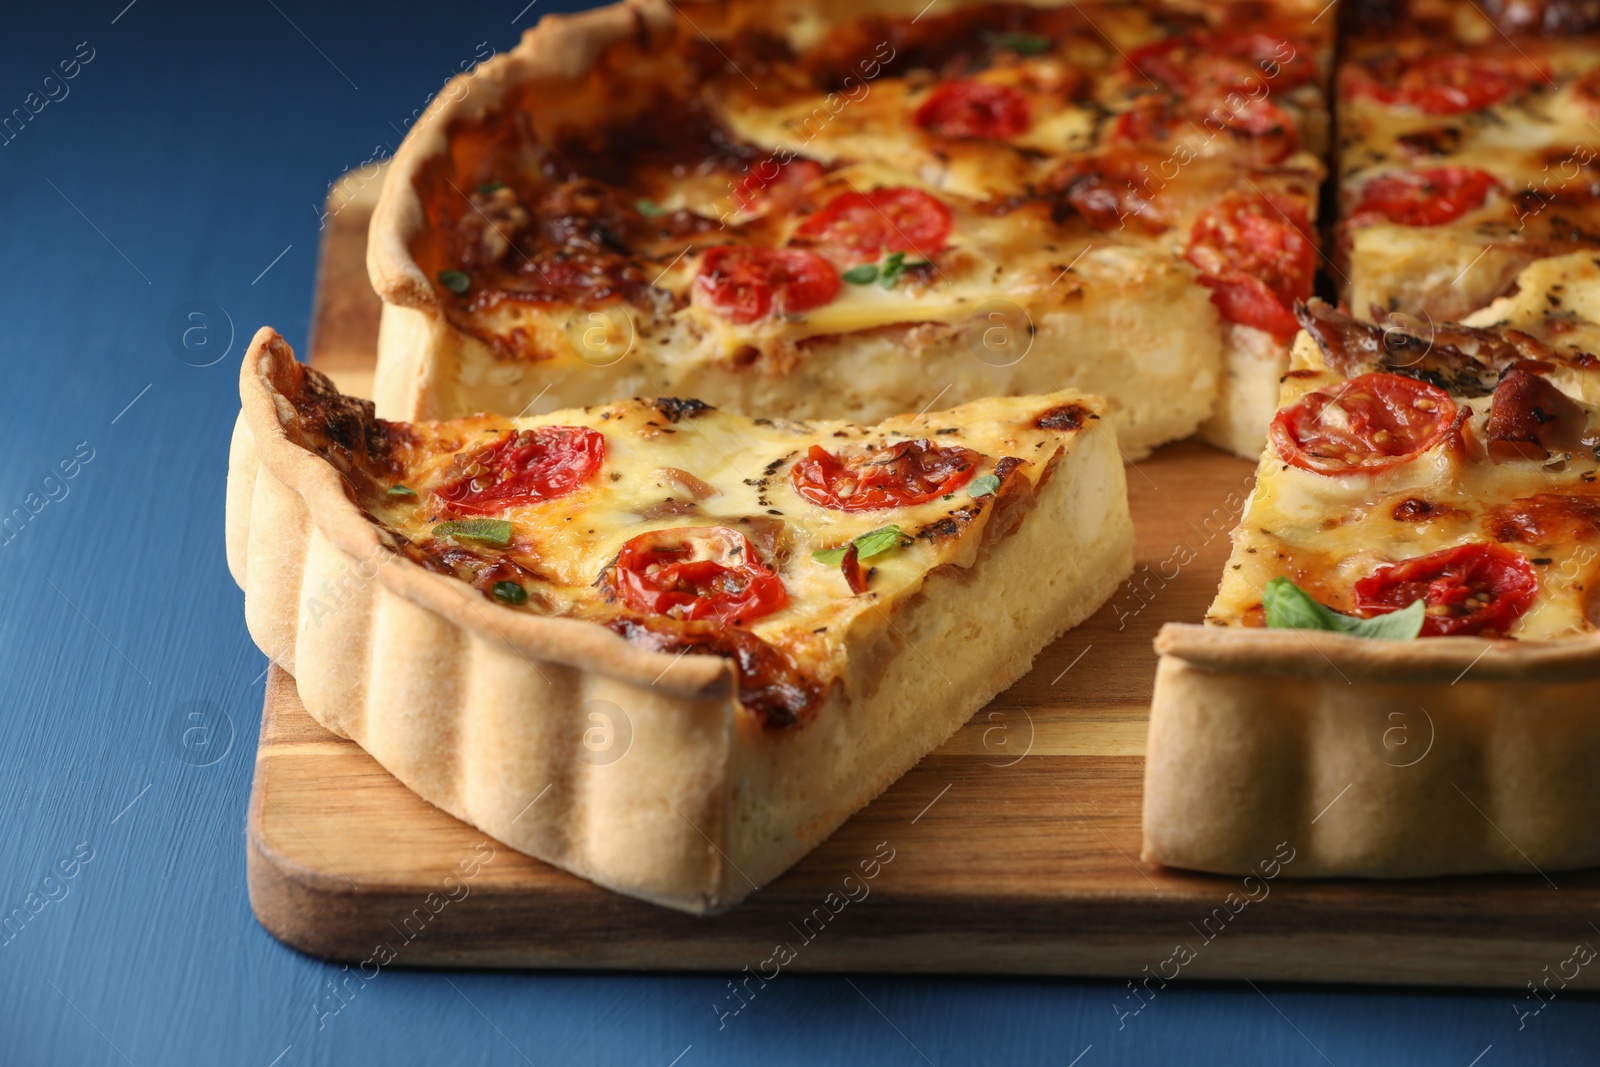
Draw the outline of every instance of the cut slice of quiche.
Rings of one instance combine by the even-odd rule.
[[[513,846],[619,891],[694,913],[725,909],[787,868],[1025,672],[1044,645],[1094,612],[1130,571],[1133,537],[1116,437],[1099,399],[1073,393],[994,399],[865,426],[842,422],[786,422],[734,416],[693,400],[637,399],[519,419],[488,415],[410,424],[375,419],[371,403],[342,396],[270,330],[259,332],[244,362],[229,485],[228,555],[257,645],[295,675],[304,705],[327,728],[354,739],[420,796]]]

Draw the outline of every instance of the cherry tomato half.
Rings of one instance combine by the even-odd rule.
[[[1519,553],[1498,545],[1473,543],[1441,550],[1377,570],[1354,585],[1357,612],[1367,617],[1394,612],[1422,598],[1427,606],[1422,636],[1504,635],[1531,605],[1537,590],[1537,577],[1533,565]]]
[[[1278,91],[1288,91],[1310,82],[1316,74],[1306,48],[1282,38],[1260,33],[1220,36],[1204,31],[1170,37],[1144,46],[1127,55],[1127,66],[1136,74],[1172,88],[1190,88],[1207,85],[1230,91],[1252,91],[1265,84]]]
[[[1147,145],[1189,141],[1199,152],[1224,130],[1246,141],[1250,163],[1261,167],[1280,163],[1301,146],[1298,128],[1290,114],[1269,99],[1249,100],[1218,88],[1201,88],[1176,97],[1149,93],[1136,99],[1132,108],[1120,115],[1111,129],[1111,142]]]
[[[624,606],[638,612],[681,620],[711,619],[725,624],[753,620],[781,609],[789,602],[783,581],[743,534],[726,527],[695,527],[657,530],[633,538],[624,545],[606,577],[606,585]]]
[[[827,304],[835,298],[841,285],[837,270],[824,258],[803,250],[737,245],[715,246],[705,251],[694,285],[694,296],[733,323],[749,324],[776,314],[800,312]]]
[[[1003,140],[1020,135],[1031,126],[1031,108],[1027,97],[1019,90],[1010,86],[978,81],[953,81],[944,83],[934,90],[918,108],[914,117],[916,125],[927,132],[949,137]]]
[[[853,190],[841,193],[804,221],[794,234],[795,242],[816,248],[836,262],[847,267],[877,261],[882,252],[908,252],[922,259],[931,259],[943,248],[952,226],[951,212],[945,204],[932,195],[912,187],[899,186],[876,189],[865,193]]]
[[[1299,328],[1290,307],[1294,301],[1309,298],[1313,289],[1316,251],[1307,233],[1310,227],[1308,210],[1303,199],[1286,194],[1230,193],[1201,213],[1191,232],[1186,258],[1202,272],[1201,282],[1213,290],[1212,298],[1224,319],[1263,330],[1284,341],[1292,338]]]
[[[815,444],[792,468],[791,481],[796,491],[811,503],[834,510],[859,511],[904,507],[924,503],[955,491],[973,479],[981,454],[959,446],[938,446],[925,439],[892,443],[849,455],[836,455]]]
[[[547,426],[507,433],[488,446],[456,456],[446,473],[448,481],[434,490],[434,495],[448,511],[475,514],[493,514],[511,507],[531,504],[568,495],[589,480],[605,461],[605,437],[589,427]]]
[[[1357,472],[1375,473],[1394,467],[1430,449],[1444,439],[1456,421],[1457,405],[1444,391],[1414,379],[1390,373],[1367,373],[1302,397],[1297,403],[1279,412],[1271,423],[1269,437],[1278,455],[1288,464],[1316,473],[1333,475]]]
[[[1356,224],[1386,221],[1413,227],[1424,227],[1442,225],[1482,206],[1491,191],[1500,188],[1500,182],[1492,174],[1477,168],[1458,166],[1395,171],[1374,178],[1362,187],[1359,201],[1352,212],[1351,221]]]
[[[1345,70],[1344,90],[1347,96],[1365,97],[1390,106],[1399,106],[1434,115],[1458,114],[1483,109],[1524,91],[1548,75],[1542,66],[1520,56],[1488,56],[1453,52],[1428,55],[1410,59],[1398,56],[1380,56]]]

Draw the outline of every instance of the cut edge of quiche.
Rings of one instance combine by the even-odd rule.
[[[1591,815],[1600,798],[1600,624],[1589,589],[1600,582],[1600,496],[1594,425],[1600,386],[1592,349],[1600,349],[1600,257],[1579,253],[1535,262],[1520,273],[1517,290],[1467,319],[1421,337],[1359,322],[1323,305],[1302,315],[1324,343],[1302,331],[1283,393],[1282,421],[1261,463],[1208,624],[1163,626],[1145,769],[1142,855],[1148,862],[1243,875],[1287,846],[1286,876],[1393,878],[1574,869],[1600,863],[1600,832]],[[1339,414],[1305,423],[1307,398],[1353,396],[1339,411],[1358,410],[1390,389],[1451,408],[1443,434],[1417,422],[1392,462],[1329,446],[1354,422]],[[1260,604],[1266,581],[1285,576],[1323,605],[1350,615],[1397,609],[1414,594],[1425,603],[1424,637],[1378,640],[1322,629],[1265,629]],[[1460,566],[1466,575],[1467,601],[1428,585]],[[1454,560],[1458,548],[1482,558]]]
[[[890,299],[874,285],[844,284],[845,297],[794,328],[795,346],[758,356],[690,314],[638,325],[616,314],[537,318],[511,332],[538,338],[539,361],[510,358],[450,315],[433,273],[464,276],[440,259],[418,179],[444,160],[482,149],[453,145],[450,130],[491,116],[523,86],[592,85],[601,77],[608,47],[671,38],[675,17],[673,6],[643,0],[540,21],[516,48],[457,78],[409,133],[391,165],[371,228],[368,271],[384,303],[375,392],[379,412],[395,418],[443,418],[471,411],[588,405],[631,393],[695,395],[750,414],[814,417],[837,414],[868,421],[928,404],[1070,386],[1108,399],[1126,458],[1139,460],[1157,445],[1196,433],[1216,447],[1253,456],[1288,347],[1270,334],[1221,321],[1211,296],[1181,252],[1093,241],[1051,251],[1052,292],[1066,285],[1071,299],[1031,297],[976,285],[960,300],[934,290],[914,315],[882,318],[878,305]],[[1247,185],[1258,195],[1276,181],[1319,183],[1323,166],[1301,150],[1293,159],[1308,172],[1255,173]],[[551,122],[581,129],[594,119],[581,108],[549,105]],[[795,16],[799,35],[821,35],[829,18],[814,12]],[[674,262],[660,255],[661,275],[676,278],[700,260],[698,253]],[[733,18],[759,23],[768,16],[757,4],[733,5]],[[977,351],[999,332],[1009,333],[1004,359]],[[476,197],[463,170],[450,197]],[[478,206],[486,233],[498,225],[493,206]],[[1304,19],[1307,5],[1281,4],[1283,16]],[[803,152],[813,144],[806,126],[793,141]],[[598,350],[574,338],[605,336]]]
[[[445,423],[389,424],[300,362],[277,333],[263,328],[245,356],[228,483],[228,561],[245,595],[248,629],[262,651],[294,676],[305,708],[327,729],[354,740],[422,798],[514,847],[617,891],[690,913],[719,913],[780,874],[1026,672],[1040,649],[1097,610],[1131,570],[1133,535],[1115,432],[1097,399],[1074,393],[990,400],[870,426],[743,419],[690,401],[636,400],[515,420],[483,415]]]

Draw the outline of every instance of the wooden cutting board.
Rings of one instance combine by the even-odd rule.
[[[1528,982],[1600,987],[1600,970],[1573,963],[1575,945],[1600,942],[1600,873],[1405,882],[1245,880],[1166,870],[1139,862],[1142,755],[1155,658],[1150,642],[1162,621],[1199,619],[1215,588],[1230,530],[1250,485],[1251,464],[1187,443],[1168,447],[1131,469],[1128,480],[1139,541],[1136,575],[1100,613],[1040,655],[1034,670],[784,876],[724,917],[697,919],[616,895],[510,849],[415,797],[357,746],[319,727],[299,703],[292,677],[275,668],[270,673],[249,816],[248,869],[251,903],[261,923],[282,941],[319,956],[378,965],[703,969],[741,972],[745,1000],[780,970],[995,972],[1127,976],[1142,987],[1117,993],[1130,1016],[1173,976],[1524,987]],[[379,182],[351,176],[334,194],[319,266],[310,358],[351,392],[369,392],[379,310],[363,265],[366,225]]]

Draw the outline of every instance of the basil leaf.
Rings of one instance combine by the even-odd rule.
[[[1353,618],[1338,615],[1345,632],[1358,637],[1378,639],[1407,640],[1418,638],[1426,616],[1426,608],[1423,599],[1418,599],[1404,609],[1371,618]]]
[[[485,195],[490,195],[506,187],[504,182],[496,181],[491,181],[484,183],[478,184],[476,188],[479,193]]]
[[[901,251],[885,256],[882,263],[879,282],[880,286],[886,290],[893,289],[905,269],[905,252]]]
[[[888,525],[863,534],[852,540],[857,549],[857,559],[862,560],[883,554],[899,546],[902,535],[898,525]],[[835,567],[842,562],[846,552],[845,548],[818,550],[813,553],[813,558],[819,562]]]
[[[495,583],[492,589],[493,596],[503,603],[515,605],[524,603],[528,597],[527,591],[522,585],[514,581],[504,580]]]
[[[1023,55],[1036,55],[1049,51],[1052,45],[1051,39],[1043,35],[1021,32],[1002,32],[986,31],[979,35],[988,44],[994,47],[1007,49]]]
[[[853,285],[867,285],[878,279],[879,269],[876,264],[865,264],[853,268],[845,272],[841,276],[844,281]]]
[[[477,541],[494,545],[498,547],[505,547],[509,545],[513,530],[513,524],[506,520],[486,519],[451,520],[435,525],[432,530],[433,537]]]
[[[967,495],[972,498],[979,498],[996,494],[1001,483],[998,476],[991,474],[974,479],[967,488]]]
[[[1343,633],[1362,638],[1402,640],[1414,639],[1419,635],[1425,616],[1425,602],[1420,599],[1400,611],[1368,619],[1340,614],[1316,601],[1287,578],[1280,576],[1269,581],[1263,592],[1262,601],[1268,627],[1320,630]]]
[[[386,495],[390,497],[417,497],[416,491],[404,485],[397,484],[387,488]]]
[[[640,214],[648,218],[658,218],[668,214],[668,210],[648,198],[641,198],[636,201],[635,205]]]
[[[471,288],[471,278],[461,270],[447,270],[438,271],[437,278],[438,282],[447,289],[459,295],[465,294]]]

